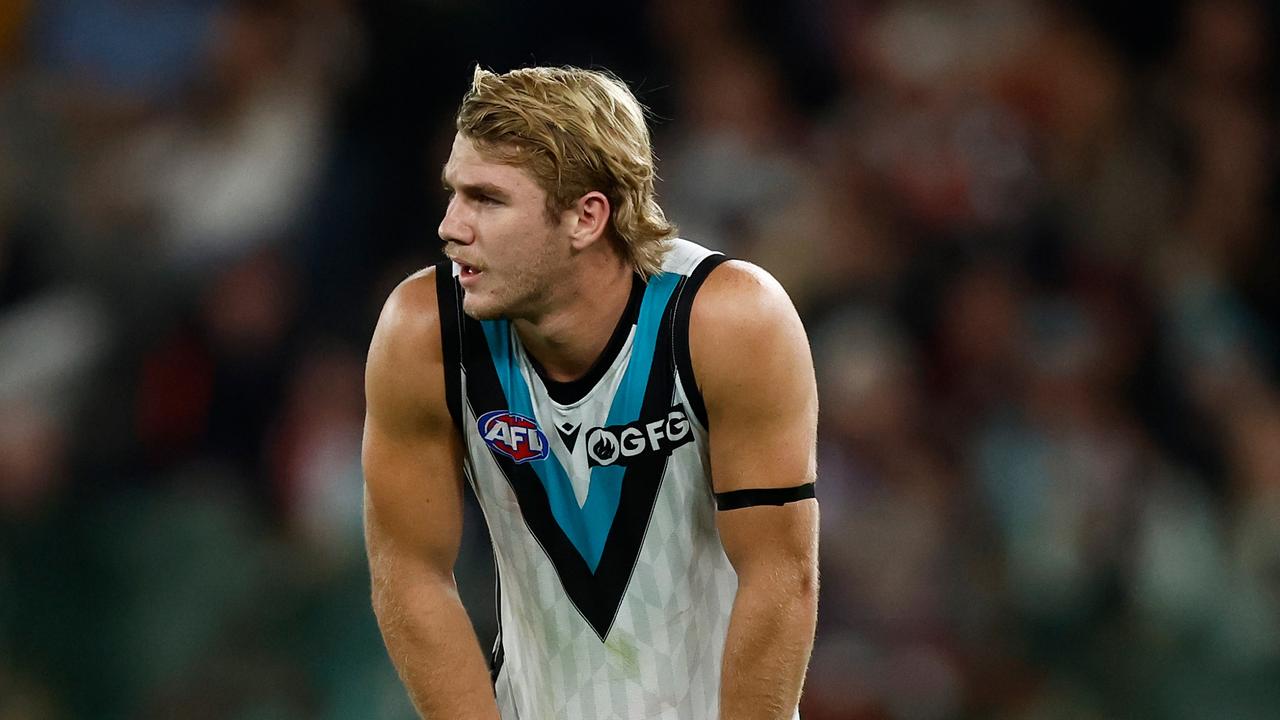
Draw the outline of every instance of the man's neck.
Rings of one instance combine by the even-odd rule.
[[[563,382],[576,380],[588,372],[605,349],[619,320],[625,311],[631,294],[633,271],[626,262],[616,261],[596,267],[585,268],[578,275],[576,284],[566,288],[556,308],[534,319],[517,319],[512,323],[524,348],[541,366],[550,379]]]

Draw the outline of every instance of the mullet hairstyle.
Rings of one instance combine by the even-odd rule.
[[[602,192],[611,203],[607,229],[635,270],[647,279],[660,271],[663,256],[676,232],[655,199],[655,160],[642,106],[622,81],[606,73],[570,67],[533,67],[497,74],[475,66],[471,87],[464,97],[456,118],[456,129],[491,160],[528,170],[547,194],[547,214],[551,221],[589,191]]]

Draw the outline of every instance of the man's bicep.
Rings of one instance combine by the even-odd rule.
[[[365,478],[365,520],[368,549],[375,574],[388,562],[437,573],[450,573],[460,543],[462,519],[461,444],[446,407],[438,315],[435,303],[434,279],[429,273],[406,280],[388,299],[371,343],[366,373],[366,416],[361,459]]]
[[[712,481],[718,504],[717,523],[726,552],[744,581],[758,574],[778,580],[777,573],[795,573],[799,582],[814,578],[818,513],[812,493],[815,476],[817,396],[810,350],[802,324],[784,291],[766,273],[749,265],[733,263],[711,275],[695,303],[690,341],[697,377],[707,407]]]
[[[816,582],[816,567],[818,511],[813,489],[815,471],[814,450],[814,423],[804,399],[804,383],[793,379],[776,385],[787,391],[770,400],[770,392],[755,393],[743,392],[740,400],[730,402],[720,416],[708,406],[711,439],[712,477],[718,507],[717,524],[721,541],[742,582],[756,581],[800,587]]]

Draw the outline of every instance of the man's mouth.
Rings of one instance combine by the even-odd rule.
[[[477,280],[479,276],[483,273],[483,270],[473,265],[459,262],[459,281],[465,286],[469,285]]]

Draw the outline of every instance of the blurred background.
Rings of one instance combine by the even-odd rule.
[[[1277,12],[1258,1],[840,0],[617,0],[597,5],[487,0],[0,0],[0,720],[83,718],[412,718],[371,616],[360,523],[363,357],[382,301],[400,278],[440,257],[435,230],[446,200],[437,180],[452,134],[452,115],[477,62],[494,69],[564,63],[612,68],[653,111],[663,203],[686,237],[764,265],[789,288],[812,337],[821,393],[822,610],[803,707],[805,719],[1280,718],[1280,244],[1277,240]],[[494,608],[485,528],[473,511],[458,576],[484,646],[492,640]]]

